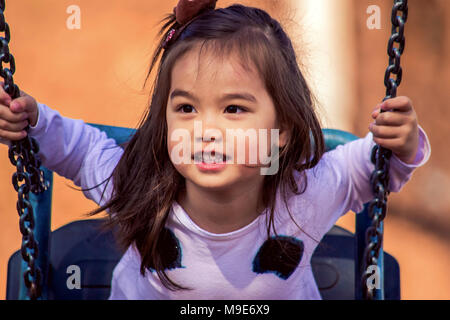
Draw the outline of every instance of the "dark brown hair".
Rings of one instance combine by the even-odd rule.
[[[307,187],[305,170],[312,168],[318,163],[324,152],[324,139],[314,106],[314,98],[298,66],[294,49],[290,40],[278,22],[261,9],[236,4],[226,8],[221,8],[202,14],[185,29],[177,40],[166,49],[161,48],[167,33],[172,27],[178,27],[174,14],[167,15],[161,22],[165,22],[160,32],[161,40],[153,56],[146,80],[146,83],[162,51],[163,52],[155,81],[152,88],[152,96],[149,108],[144,115],[135,134],[125,146],[123,155],[108,180],[113,178],[113,192],[107,203],[88,214],[94,215],[107,209],[115,214],[109,215],[107,226],[116,228],[119,244],[126,248],[134,244],[142,259],[140,270],[143,276],[147,268],[154,268],[164,286],[171,290],[186,289],[168,278],[164,271],[162,245],[165,224],[172,204],[178,193],[184,186],[184,178],[175,168],[169,158],[167,140],[166,108],[171,82],[171,71],[176,61],[196,45],[200,44],[218,55],[238,53],[243,65],[253,65],[257,70],[274,102],[278,121],[282,130],[288,130],[290,134],[286,145],[281,149],[279,157],[279,169],[277,174],[265,176],[262,198],[265,207],[269,209],[267,228],[267,234],[269,238],[271,227],[276,232],[273,224],[276,194],[279,187],[287,209],[287,195],[290,191],[301,195]],[[294,169],[301,173],[301,183],[297,184],[294,178]]]

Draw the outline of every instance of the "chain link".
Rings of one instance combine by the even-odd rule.
[[[374,196],[368,207],[369,216],[372,221],[371,225],[366,232],[366,246],[364,251],[362,275],[363,298],[367,300],[373,300],[375,296],[374,288],[367,286],[368,278],[372,276],[372,272],[369,271],[369,266],[374,265],[378,265],[378,261],[383,239],[383,234],[381,230],[381,223],[385,218],[387,210],[387,197],[390,193],[389,188],[389,162],[392,152],[377,145],[373,148],[371,159],[375,167],[370,179]],[[392,25],[392,30],[388,45],[389,66],[386,71],[384,81],[386,89],[386,96],[383,101],[397,97],[397,90],[402,80],[401,56],[405,47],[404,29],[408,14],[408,0],[394,0],[391,19]],[[393,46],[398,43],[398,47]],[[397,76],[394,79],[393,75]]]
[[[20,218],[19,221],[20,231],[23,236],[22,240],[21,253],[23,260],[27,263],[27,267],[23,275],[25,284],[28,290],[28,296],[32,301],[40,297],[42,289],[41,281],[42,277],[41,271],[36,264],[38,256],[38,244],[34,236],[34,227],[35,225],[33,208],[29,199],[29,192],[40,193],[46,190],[49,186],[48,181],[44,181],[44,176],[42,170],[40,170],[41,162],[38,156],[39,146],[35,139],[28,136],[20,141],[11,141],[8,154],[11,162],[17,169],[12,178],[12,183],[18,195],[18,200],[16,206]],[[5,7],[5,0],[0,0],[0,32],[4,32],[4,37],[0,37],[0,75],[4,80],[4,90],[14,99],[20,97],[20,90],[13,80],[13,76],[15,72],[15,60],[9,50],[10,34],[9,25],[6,23],[4,15]],[[3,63],[9,64],[9,68],[5,68]],[[29,126],[24,130],[29,131]],[[23,184],[18,184],[23,181]]]

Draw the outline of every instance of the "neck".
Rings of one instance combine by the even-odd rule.
[[[186,188],[179,195],[177,201],[188,214],[191,219],[200,227],[209,232],[218,234],[231,232],[239,229],[247,225],[257,218],[262,212],[264,208],[262,201],[263,175],[262,177],[252,182],[246,181],[244,185],[238,186],[234,185],[228,189],[215,190],[199,187],[186,179]]]

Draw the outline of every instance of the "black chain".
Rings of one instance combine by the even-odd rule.
[[[369,216],[372,221],[371,225],[366,232],[366,247],[364,251],[362,275],[362,280],[363,295],[364,299],[370,300],[374,300],[374,288],[367,286],[367,280],[373,274],[368,268],[372,265],[377,266],[379,257],[380,250],[382,246],[383,236],[380,226],[386,215],[387,207],[387,197],[389,193],[389,162],[392,152],[377,145],[372,149],[372,156],[371,161],[375,164],[375,169],[370,178],[374,195],[374,198],[369,205],[368,210]],[[389,40],[388,45],[389,65],[386,71],[385,76],[384,83],[386,87],[386,96],[383,101],[397,97],[397,91],[402,79],[402,69],[400,65],[400,59],[405,47],[404,27],[407,20],[408,12],[408,0],[394,0],[391,19],[392,23],[392,34]],[[396,42],[400,47],[393,47]],[[396,74],[396,78],[390,77]]]
[[[35,139],[28,136],[20,141],[12,141],[9,150],[9,157],[12,164],[17,167],[17,172],[12,175],[12,183],[15,189],[18,193],[17,209],[20,219],[20,230],[23,236],[21,250],[22,258],[27,264],[27,268],[23,275],[25,285],[28,289],[28,295],[30,299],[35,300],[41,295],[42,281],[41,271],[37,265],[38,249],[38,245],[34,237],[34,225],[35,225],[33,208],[29,199],[29,192],[40,193],[48,189],[48,182],[44,181],[44,176],[42,171],[40,170],[41,162],[38,156],[39,146]],[[18,86],[13,82],[13,75],[15,72],[15,59],[9,51],[10,33],[9,27],[5,20],[4,14],[5,8],[5,0],[0,0],[0,32],[4,32],[4,37],[0,37],[0,75],[4,80],[4,90],[14,99],[20,97],[20,91]],[[2,63],[9,63],[9,68],[4,68]],[[23,185],[19,185],[20,181],[24,181]],[[25,129],[28,133],[29,125]]]

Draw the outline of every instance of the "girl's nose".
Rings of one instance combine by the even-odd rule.
[[[198,132],[195,136],[196,141],[199,142],[220,142],[223,140],[223,136],[222,131],[215,127],[207,126],[209,127],[203,128],[202,132]]]
[[[207,142],[212,141],[217,142],[221,142],[223,138],[223,131],[220,125],[220,121],[218,116],[210,113],[211,114],[205,114],[201,121],[201,122],[197,128],[198,129],[195,136],[197,142],[198,141]]]

